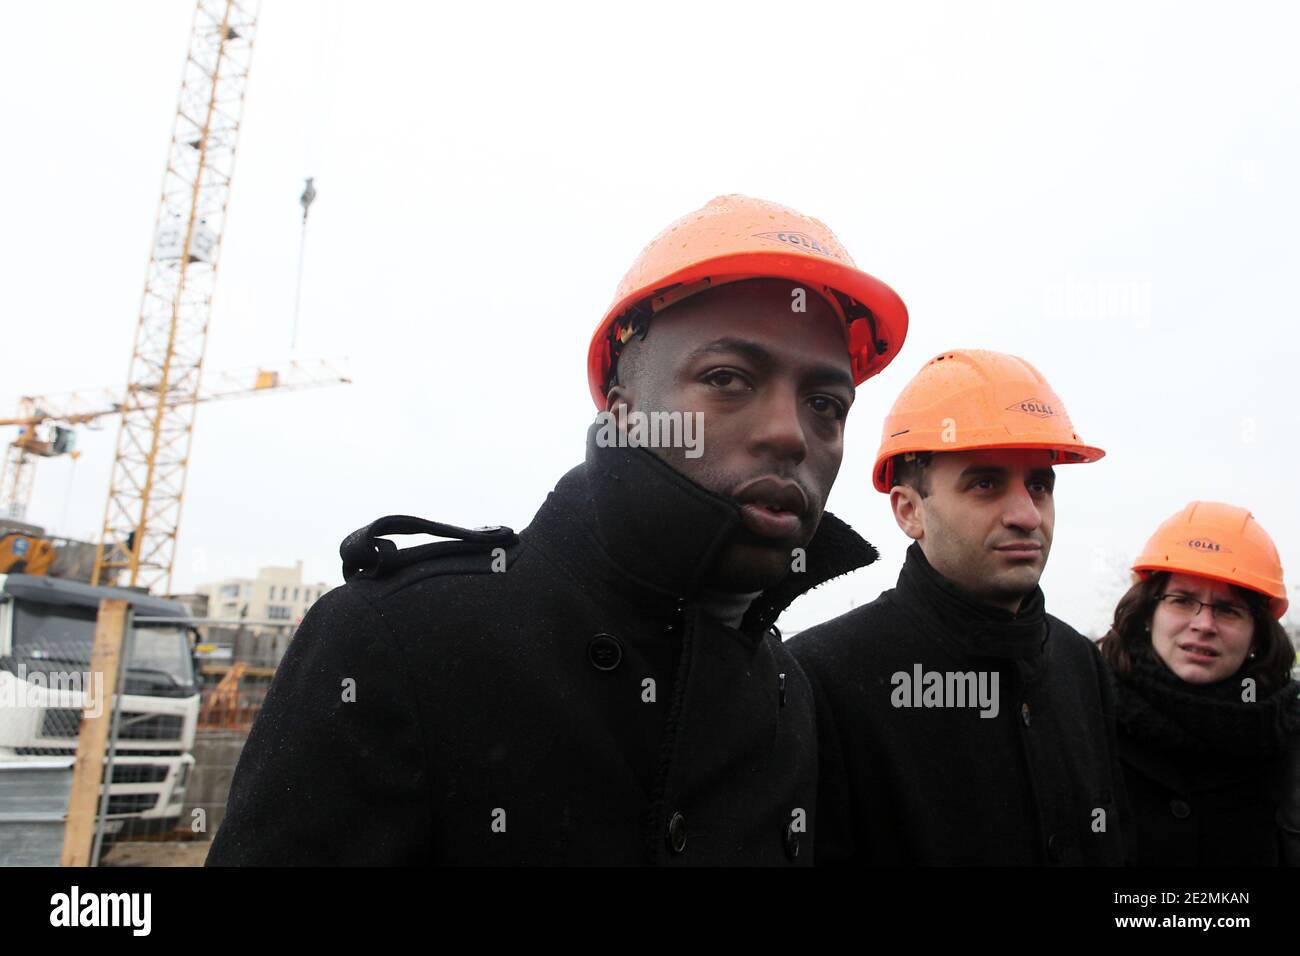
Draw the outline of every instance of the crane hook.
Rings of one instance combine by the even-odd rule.
[[[305,186],[302,194],[300,197],[300,203],[303,208],[303,223],[307,221],[310,206],[314,201],[317,195],[316,190],[313,184],[315,178],[311,177],[307,177],[305,181]]]

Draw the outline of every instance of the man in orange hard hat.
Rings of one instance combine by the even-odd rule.
[[[1045,611],[1040,582],[1053,537],[1055,465],[1096,461],[1105,453],[1081,441],[1055,391],[1032,365],[1014,356],[979,350],[952,350],[934,357],[903,390],[886,420],[872,478],[875,489],[888,495],[898,527],[912,540],[896,586],[871,603],[795,637],[790,647],[812,681],[819,710],[821,789],[813,830],[818,862],[941,865],[1122,864],[1125,858],[1119,817],[1126,809],[1115,741],[1113,698],[1099,655],[1088,640]]]
[[[209,863],[807,864],[813,855],[806,829],[816,790],[816,734],[812,690],[773,626],[782,609],[807,589],[875,560],[875,549],[823,508],[841,461],[844,423],[856,387],[894,359],[907,331],[906,309],[890,289],[858,269],[825,225],[780,205],[728,195],[673,223],[646,247],[624,279],[591,341],[586,371],[599,418],[589,429],[586,461],[563,477],[524,532],[497,527],[470,530],[403,516],[382,518],[343,541],[345,583],[312,606],[282,664],[236,770],[227,814],[208,858]],[[384,535],[417,531],[459,539],[399,551]]]

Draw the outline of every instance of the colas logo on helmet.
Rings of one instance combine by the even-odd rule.
[[[1056,413],[1050,403],[1037,398],[1028,398],[1007,406],[1006,410],[1019,411],[1040,418],[1054,417]]]
[[[1232,550],[1213,540],[1203,537],[1197,537],[1180,543],[1193,550],[1205,553],[1232,553]]]
[[[805,249],[843,261],[845,257],[842,251],[829,247],[825,242],[820,242],[812,237],[798,231],[780,231],[774,232],[755,233],[754,237],[777,241]]]

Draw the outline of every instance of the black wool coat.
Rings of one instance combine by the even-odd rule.
[[[871,603],[796,636],[789,645],[813,683],[818,705],[822,786],[813,828],[818,864],[931,865],[1123,864],[1122,785],[1115,740],[1113,700],[1100,655],[1087,639],[1044,611],[1042,589],[1036,589],[1017,614],[976,602],[933,569],[916,543],[910,546],[896,586]],[[948,674],[984,675],[988,706],[929,706],[913,685],[937,687],[926,673],[943,675],[945,694],[934,693],[929,703],[960,704],[971,700],[948,692]]]
[[[1131,842],[1137,863],[1143,866],[1253,866],[1300,865],[1296,844],[1300,837],[1300,687],[1294,681],[1251,702],[1242,702],[1240,679],[1235,677],[1213,685],[1189,685],[1177,677],[1148,650],[1140,650],[1132,656],[1132,670],[1117,679],[1119,699],[1119,742],[1127,789],[1133,806]]]
[[[703,580],[740,521],[738,506],[686,479],[647,450],[598,447],[592,427],[586,462],[563,477],[525,531],[457,529],[406,518],[382,519],[343,542],[346,582],[311,607],[282,661],[236,768],[225,819],[215,837],[207,864],[673,864],[805,865],[814,858],[807,823],[815,808],[817,772],[814,706],[808,682],[772,627],[783,608],[809,588],[875,560],[876,552],[845,524],[827,513],[806,550],[806,569],[760,594],[736,630],[702,614],[696,598]],[[379,535],[417,531],[463,538],[400,550]]]

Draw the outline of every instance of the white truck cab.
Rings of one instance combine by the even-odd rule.
[[[193,625],[187,605],[125,588],[101,587],[40,575],[0,574],[0,761],[75,756],[83,707],[106,708],[114,689],[103,687],[103,677],[89,672],[98,605],[102,598],[120,598],[130,602],[134,624],[125,637],[123,653],[124,683],[110,783],[105,832],[121,834],[171,829],[178,821],[191,770],[200,699],[191,641]]]

